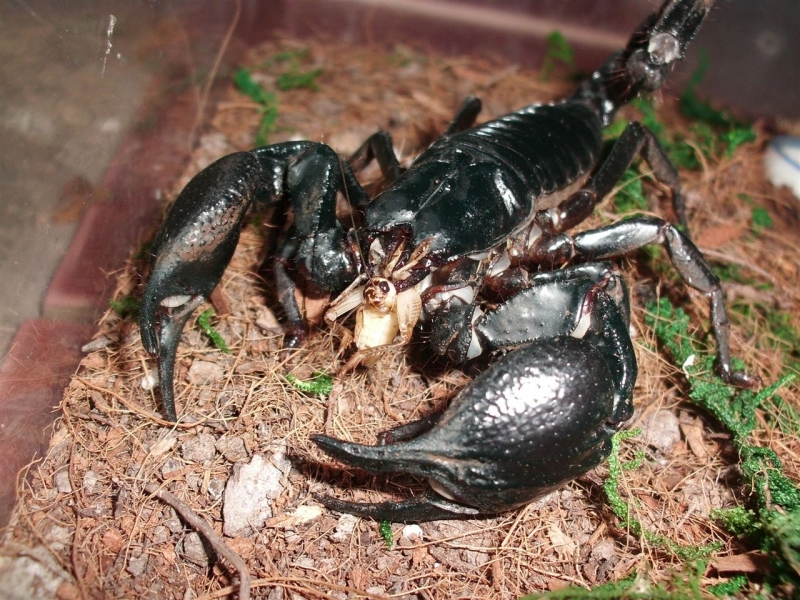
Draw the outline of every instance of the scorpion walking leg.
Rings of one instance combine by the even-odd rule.
[[[308,332],[305,319],[299,306],[295,294],[296,285],[289,274],[291,256],[296,254],[299,243],[293,228],[287,235],[288,239],[280,248],[273,258],[273,269],[275,288],[278,294],[278,301],[283,309],[286,322],[283,345],[287,348],[298,348],[305,340]]]
[[[371,135],[351,156],[347,162],[350,167],[355,168],[362,168],[368,164],[373,159],[377,160],[383,176],[390,182],[398,178],[402,172],[398,159],[394,151],[391,134],[388,131],[382,130]]]
[[[657,138],[651,131],[639,122],[631,122],[615,143],[608,157],[590,181],[590,189],[596,193],[598,201],[606,196],[621,179],[625,171],[631,164],[637,155],[641,154],[658,179],[671,189],[673,209],[682,227],[687,227],[685,199],[682,193],[679,175]]]
[[[381,130],[368,137],[364,142],[350,157],[347,162],[350,167],[356,169],[363,168],[373,159],[377,161],[384,177],[390,182],[395,180],[404,172],[394,151],[392,138],[390,132]],[[482,103],[480,99],[470,95],[465,100],[453,120],[446,129],[444,135],[456,133],[469,128],[473,125],[482,108]]]
[[[474,96],[470,96],[465,99],[456,115],[445,131],[444,135],[454,134],[467,129],[473,126],[478,115],[482,108],[482,101],[478,98]]]
[[[706,295],[710,302],[711,321],[717,345],[718,368],[723,379],[728,383],[742,387],[754,387],[760,384],[760,380],[743,372],[734,371],[731,364],[729,340],[729,323],[723,300],[720,282],[702,254],[692,241],[673,225],[662,219],[651,217],[638,217],[575,235],[570,241],[577,255],[590,259],[599,259],[622,255],[650,244],[660,244],[666,248],[674,267],[683,280],[690,286]]]
[[[636,158],[641,155],[653,171],[657,179],[669,187],[672,193],[673,208],[682,226],[687,227],[685,199],[681,191],[681,183],[678,174],[655,135],[641,123],[631,122],[614,144],[609,154],[584,188],[574,193],[557,207],[548,211],[543,211],[537,215],[537,222],[546,233],[566,231],[581,223],[592,214],[597,203],[610,193]],[[550,246],[553,241],[550,236],[544,235],[532,250],[531,259],[535,262],[537,253],[544,255],[553,254]]]

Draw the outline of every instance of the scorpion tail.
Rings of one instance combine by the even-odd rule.
[[[667,0],[658,12],[650,15],[631,37],[626,48],[612,55],[605,64],[578,88],[570,99],[589,103],[601,116],[605,126],[612,121],[618,109],[642,92],[656,91],[661,87],[675,64],[684,58],[686,49],[710,11],[715,0]]]

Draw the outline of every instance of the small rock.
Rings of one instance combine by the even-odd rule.
[[[58,492],[66,494],[72,493],[73,490],[71,484],[68,470],[64,469],[56,472],[53,479],[55,487],[57,488]]]
[[[316,567],[316,560],[309,556],[300,557],[292,564],[295,566],[306,569],[312,569]]]
[[[336,527],[336,531],[330,535],[330,540],[337,542],[343,542],[348,540],[353,533],[358,520],[358,518],[349,514],[342,514],[339,518]]]
[[[177,436],[174,432],[170,431],[150,447],[150,458],[157,458],[169,452],[175,445],[177,441]]]
[[[187,488],[197,491],[200,490],[204,482],[204,476],[202,473],[194,472],[186,472],[184,476],[186,483]]]
[[[403,528],[401,536],[404,538],[414,541],[423,541],[423,530],[419,525],[415,524],[409,524]]]
[[[92,495],[99,494],[102,490],[102,486],[100,482],[100,475],[91,470],[87,470],[84,475],[82,487],[85,493]]]
[[[230,462],[235,463],[246,459],[248,455],[244,441],[241,437],[223,437],[216,441],[216,449]]]
[[[107,347],[112,343],[111,339],[104,335],[102,335],[97,338],[89,342],[80,348],[82,353],[88,353],[96,351],[101,350]]]
[[[161,469],[161,474],[164,479],[168,479],[171,475],[173,473],[180,470],[182,468],[182,464],[174,458],[168,458],[163,465]]]
[[[179,533],[183,531],[183,524],[173,509],[169,507],[168,511],[168,515],[166,519],[164,519],[163,524],[174,534]]]
[[[319,517],[322,513],[322,508],[315,505],[302,505],[297,507],[292,516],[295,524],[302,524],[313,520]]]
[[[191,532],[185,536],[178,551],[181,554],[189,561],[205,570],[209,565],[209,558],[201,538],[199,534],[195,532]]]
[[[148,391],[152,390],[158,387],[159,383],[159,378],[157,370],[148,370],[141,380],[140,385],[143,390]]]
[[[280,586],[276,586],[270,590],[268,595],[267,600],[283,600],[285,596],[284,588]]]
[[[188,382],[198,385],[203,385],[208,383],[222,380],[225,375],[224,368],[219,364],[212,362],[200,360],[194,360],[188,372]]]
[[[153,544],[157,544],[165,542],[169,539],[169,530],[163,525],[156,525],[150,533],[150,542]]]
[[[144,552],[141,556],[133,556],[130,558],[126,569],[132,576],[137,577],[143,574],[147,566],[148,560],[148,554]]]
[[[197,404],[200,407],[204,407],[216,397],[215,393],[211,390],[205,389],[200,391],[198,395]]]
[[[605,539],[598,542],[591,550],[591,556],[599,561],[611,559],[614,555],[615,549],[615,543],[609,539]]]
[[[219,500],[222,496],[224,492],[226,482],[223,478],[212,477],[209,481],[207,488],[207,491],[210,497],[214,500]]]
[[[254,530],[259,530],[272,515],[271,500],[279,496],[285,488],[281,482],[284,475],[289,472],[291,465],[285,457],[285,447],[275,451],[270,461],[260,454],[254,455],[250,462],[234,469],[234,474],[227,483],[224,496],[223,515],[223,531],[226,536],[233,537],[239,535],[245,536]]]
[[[214,436],[208,433],[201,433],[197,435],[184,438],[181,443],[181,455],[187,461],[197,463],[203,463],[213,459],[215,455],[215,440]]]
[[[0,584],[3,590],[0,594],[5,600],[27,600],[31,598],[55,598],[60,587],[69,582],[70,577],[57,562],[49,550],[41,546],[24,549],[24,553],[16,556],[0,555]]]
[[[671,454],[674,447],[681,439],[680,426],[678,418],[670,411],[666,409],[662,409],[644,417],[641,422],[641,426],[643,430],[642,438],[649,444],[667,455]]]

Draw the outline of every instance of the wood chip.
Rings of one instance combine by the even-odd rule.
[[[690,449],[695,456],[701,459],[707,458],[709,454],[705,446],[703,439],[703,427],[700,419],[696,418],[691,423],[681,422],[680,425],[681,431],[685,437]]]
[[[769,557],[762,554],[741,554],[737,555],[718,557],[711,561],[710,566],[720,574],[727,573],[765,573],[769,571]]]

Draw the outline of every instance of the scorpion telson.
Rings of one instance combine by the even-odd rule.
[[[319,435],[312,438],[328,454],[348,464],[374,471],[402,471],[431,479],[431,491],[408,501],[362,504],[321,497],[321,501],[333,509],[381,519],[414,520],[492,514],[519,506],[589,470],[608,456],[612,436],[632,414],[632,391],[638,369],[628,331],[630,312],[626,285],[608,260],[650,244],[662,244],[683,281],[708,297],[720,375],[729,383],[749,387],[759,381],[731,367],[729,327],[719,280],[690,238],[664,219],[642,216],[573,235],[569,230],[586,219],[639,155],[671,191],[675,213],[685,226],[685,206],[677,173],[653,134],[639,123],[631,123],[605,155],[602,134],[621,106],[640,93],[658,90],[710,11],[712,0],[669,0],[634,32],[627,46],[614,54],[564,101],[532,105],[475,126],[481,101],[468,97],[445,132],[404,170],[395,156],[389,132],[374,133],[346,162],[325,144],[305,141],[283,143],[225,156],[199,173],[176,198],[155,241],[152,273],[144,294],[140,322],[144,347],[158,359],[162,403],[168,419],[176,420],[172,381],[176,349],[187,318],[216,286],[233,253],[245,214],[252,205],[290,205],[294,218],[274,257],[275,286],[287,320],[286,346],[302,344],[307,328],[294,294],[297,276],[316,288],[339,294],[326,313],[328,323],[356,310],[356,342],[359,352],[409,342],[415,328],[425,328],[432,350],[459,363],[485,353],[500,356],[441,413],[382,434],[379,446],[362,446]],[[388,185],[371,200],[353,173],[375,159]],[[347,227],[336,217],[337,194],[349,199],[355,225]]]

